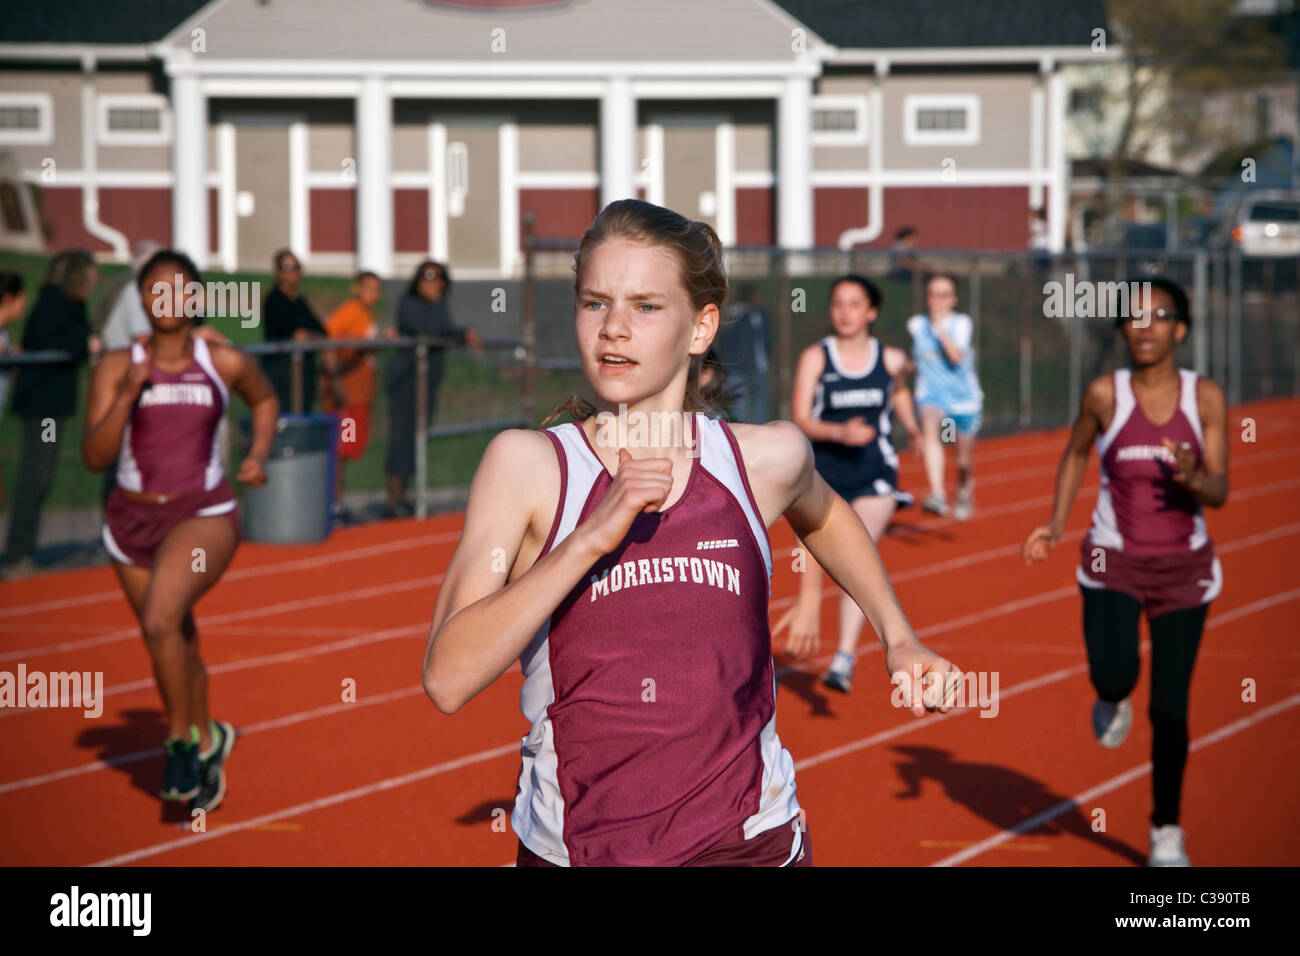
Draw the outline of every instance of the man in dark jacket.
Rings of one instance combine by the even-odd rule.
[[[283,249],[273,259],[275,287],[268,295],[263,310],[264,332],[266,342],[300,341],[313,337],[326,338],[326,331],[300,291],[302,272],[299,260],[289,249]],[[293,411],[292,396],[292,354],[263,355],[261,364],[266,375],[275,389],[283,411]],[[316,356],[312,351],[303,354],[302,373],[302,412],[313,411],[316,397]]]
[[[51,262],[36,303],[25,324],[21,347],[26,352],[54,350],[70,353],[73,358],[66,362],[20,366],[16,377],[12,409],[22,420],[23,438],[19,479],[11,515],[5,559],[6,576],[17,577],[32,571],[41,510],[51,488],[67,419],[75,414],[78,404],[78,366],[101,348],[98,338],[92,335],[86,312],[86,303],[98,277],[93,257],[81,249],[58,254]]]
[[[731,399],[731,417],[733,421],[760,424],[768,421],[768,361],[772,346],[770,320],[758,302],[758,293],[755,284],[746,284],[739,289],[737,300],[727,308],[721,330],[718,354],[726,373]]]

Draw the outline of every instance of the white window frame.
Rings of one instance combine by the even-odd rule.
[[[904,117],[903,138],[906,145],[915,146],[946,145],[974,145],[980,141],[981,125],[979,96],[974,94],[911,94],[904,97],[903,113]],[[967,116],[967,128],[961,131],[943,130],[920,130],[917,125],[920,109],[965,109]]]
[[[38,129],[32,130],[0,129],[0,145],[46,145],[53,142],[53,103],[52,94],[45,92],[33,91],[31,92],[0,92],[0,107],[10,107],[27,108],[35,106],[38,110],[39,122]]]
[[[852,131],[811,129],[812,142],[813,146],[865,145],[868,141],[868,132],[867,117],[868,104],[866,95],[821,94],[811,97],[811,111],[809,121],[811,128],[813,121],[813,114],[822,109],[831,109],[835,110],[852,109],[857,113],[857,128]]]
[[[99,94],[97,98],[98,119],[97,132],[99,144],[109,146],[115,145],[134,146],[167,145],[171,144],[171,115],[167,98],[159,94]],[[143,108],[157,108],[160,112],[160,127],[158,131],[135,130],[131,131],[112,130],[109,126],[109,112],[116,108],[136,109]]]

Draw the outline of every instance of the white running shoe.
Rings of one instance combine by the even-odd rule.
[[[965,495],[959,494],[956,498],[953,510],[953,516],[956,521],[963,522],[969,519],[973,513],[973,495]]]
[[[1131,702],[1127,698],[1117,703],[1107,702],[1099,699],[1094,706],[1092,716],[1093,730],[1099,744],[1103,747],[1110,749],[1118,748],[1126,738],[1132,723],[1133,712]]]
[[[942,493],[928,495],[921,504],[922,510],[937,515],[944,516],[949,512],[946,496]]]
[[[1173,867],[1189,867],[1190,863],[1184,848],[1184,833],[1181,827],[1176,825],[1167,825],[1150,828],[1150,839],[1151,849],[1147,864],[1150,867],[1164,866]]]

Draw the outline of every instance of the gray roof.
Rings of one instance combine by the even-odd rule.
[[[1092,30],[1107,27],[1103,0],[776,0],[783,8],[835,46],[851,49],[1088,46],[1092,41]]]
[[[433,3],[419,0],[230,0],[207,9],[193,24],[206,30],[206,57],[216,59],[292,59],[374,61],[473,61],[479,64],[516,61],[596,62],[730,61],[792,61],[791,28],[797,25],[777,4],[759,0],[581,0],[537,6],[469,7],[464,3]],[[504,30],[505,52],[493,51],[493,30]],[[177,47],[189,47],[189,37],[177,37]]]
[[[205,5],[210,0],[20,0],[11,4],[0,19],[0,43],[143,44],[158,41],[185,19]]]
[[[1103,0],[559,0],[534,6],[473,8],[475,0],[212,0],[21,0],[0,19],[0,43],[142,44],[156,42],[206,6],[200,21],[207,31],[208,56],[224,58],[483,60],[496,56],[517,60],[688,60],[755,61],[790,60],[790,27],[800,24],[840,48],[948,48],[1088,45],[1093,28],[1106,26]],[[489,30],[498,26],[505,30],[506,53],[491,53]]]

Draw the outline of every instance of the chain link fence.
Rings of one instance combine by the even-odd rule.
[[[1232,403],[1300,393],[1300,307],[1295,260],[1245,258],[1233,252],[1194,251],[1100,250],[1051,257],[938,249],[910,250],[906,269],[887,251],[786,250],[736,247],[726,253],[731,286],[752,285],[772,324],[773,354],[769,358],[769,417],[789,417],[793,369],[800,350],[829,332],[828,301],[830,280],[848,271],[868,276],[881,287],[885,300],[872,332],[884,342],[911,351],[906,319],[924,311],[924,278],[935,271],[951,274],[958,284],[958,309],[973,317],[978,375],[985,395],[984,435],[1058,426],[1073,420],[1086,382],[1124,361],[1123,345],[1115,334],[1113,313],[1095,317],[1057,308],[1087,283],[1111,283],[1165,276],[1181,284],[1191,297],[1194,326],[1177,360],[1223,384]],[[488,441],[504,427],[533,427],[573,393],[591,397],[576,354],[573,331],[573,242],[525,236],[525,274],[516,281],[458,281],[452,307],[460,325],[477,329],[484,339],[483,354],[474,354],[456,341],[401,339],[241,344],[251,354],[286,352],[293,356],[295,390],[303,389],[306,353],[362,346],[375,350],[376,384],[368,446],[345,470],[345,504],[362,520],[383,515],[390,430],[389,392],[384,388],[386,367],[399,350],[413,351],[418,375],[430,376],[430,358],[440,349],[445,359],[432,410],[416,400],[416,474],[410,489],[418,515],[462,506],[470,479]],[[79,455],[84,412],[62,421],[54,485],[44,506],[41,542],[94,542],[98,533],[106,477],[88,472]],[[16,488],[22,439],[20,421],[7,409],[0,421],[0,477],[9,500]],[[242,420],[249,416],[241,400],[233,399],[226,424],[232,475],[244,448]],[[60,355],[0,355],[0,374],[18,365],[60,360]],[[83,408],[90,371],[83,366],[79,393]],[[7,501],[0,532],[8,525]]]

